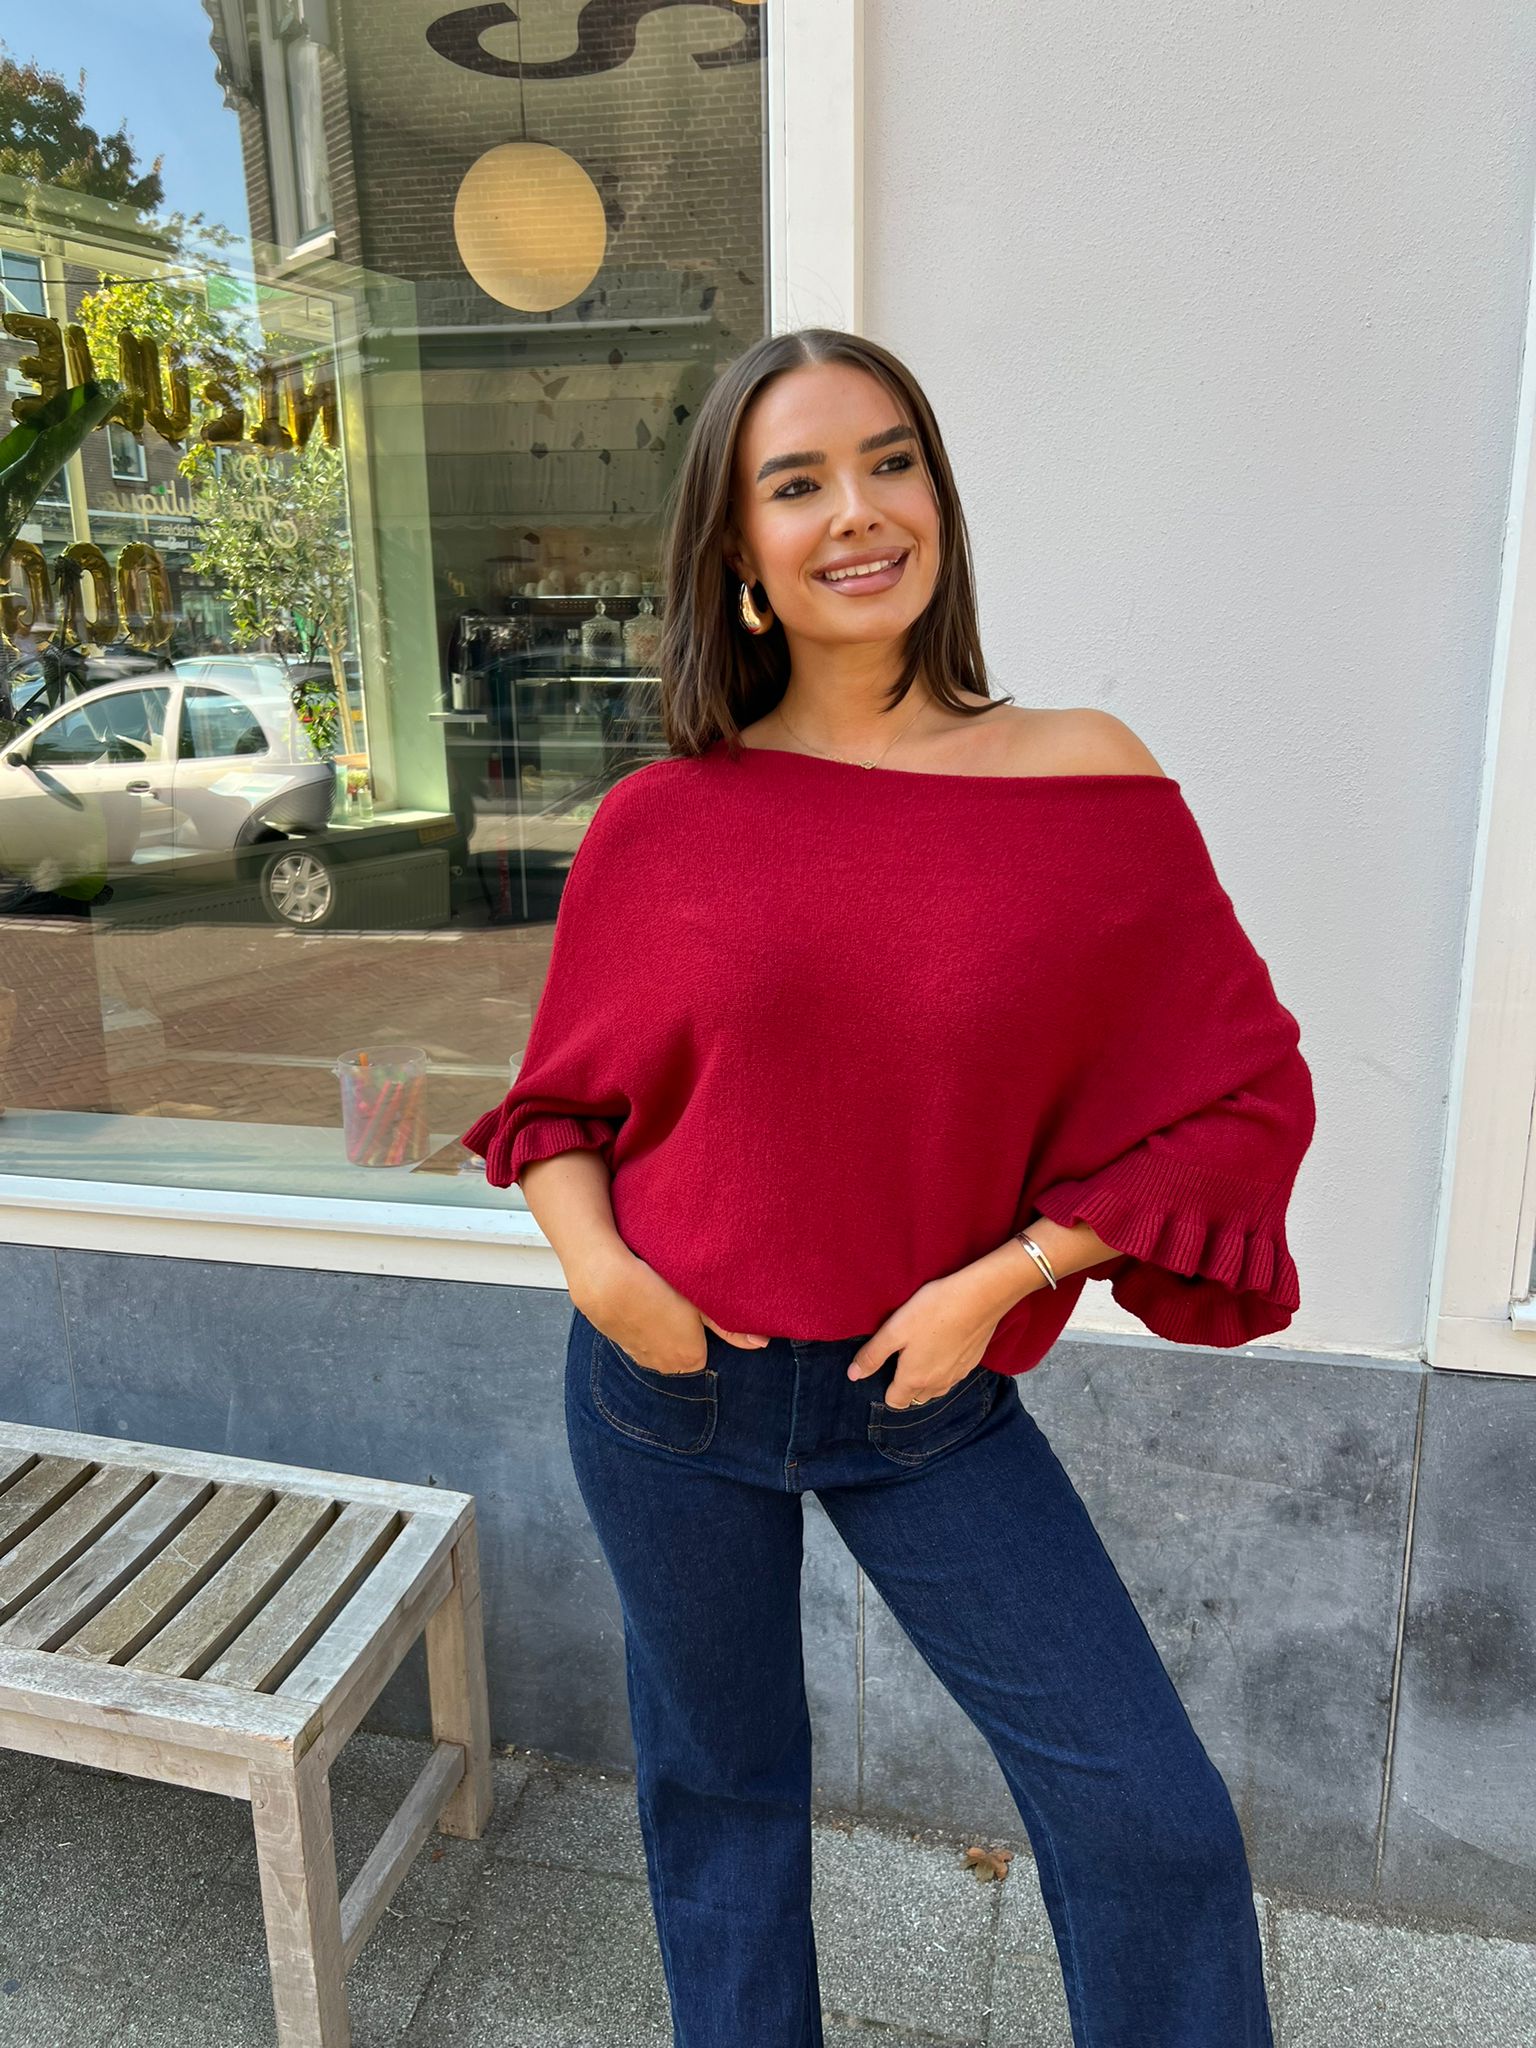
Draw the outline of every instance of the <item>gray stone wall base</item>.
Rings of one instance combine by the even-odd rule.
[[[1015,1387],[1076,1483],[1238,1808],[1257,1886],[1273,1898],[1536,1940],[1536,1390],[1536,1381],[1450,1373],[1360,1357],[1066,1339]],[[561,1292],[29,1247],[2,1247],[0,1269],[9,1311],[0,1330],[0,1413],[4,1418],[468,1489],[478,1496],[495,1739],[598,1768],[632,1769],[618,1601],[568,1468],[561,1376],[570,1305]],[[1028,1842],[991,1752],[908,1643],[810,1495],[806,1502],[805,1636],[820,1802],[847,1812]],[[426,1733],[425,1684],[418,1649],[382,1694],[369,1724],[387,1733]]]

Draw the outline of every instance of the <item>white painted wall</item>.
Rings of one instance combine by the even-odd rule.
[[[1290,1214],[1304,1303],[1284,1342],[1416,1355],[1422,1343],[1515,416],[1536,165],[1536,9],[1523,0],[1031,0],[1031,5],[865,0],[865,330],[909,361],[935,403],[968,509],[993,683],[1029,703],[1102,705],[1129,722],[1182,784],[1238,909],[1300,1025],[1318,1096],[1319,1126]],[[1076,1324],[1136,1328],[1093,1287]]]

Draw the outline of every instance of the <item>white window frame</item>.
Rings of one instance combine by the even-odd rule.
[[[0,1174],[0,1204],[6,1234],[13,1243],[308,1269],[485,1282],[564,1289],[564,1272],[530,1212],[227,1192]],[[816,324],[862,332],[863,0],[764,0],[769,50],[765,119],[770,331]]]
[[[38,269],[37,285],[42,304],[41,309],[23,305],[13,289],[13,281],[10,277],[0,274],[0,310],[14,310],[32,314],[47,311],[46,280],[40,255],[35,251],[19,247],[8,241],[0,250],[0,272],[4,270],[3,259],[7,257],[36,265]]]
[[[1479,823],[1463,967],[1433,1274],[1427,1313],[1427,1358],[1435,1367],[1536,1377],[1536,1303],[1530,1280],[1536,1233],[1536,805],[1536,573],[1536,284],[1533,280],[1527,323],[1487,722]]]
[[[259,55],[263,85],[263,108],[267,131],[267,157],[277,241],[291,263],[335,253],[334,222],[317,224],[313,229],[305,230],[299,190],[298,140],[295,133],[290,99],[286,52],[273,20],[273,0],[257,0]],[[322,133],[319,146],[326,147],[326,139]]]
[[[148,482],[147,454],[142,440],[119,422],[110,420],[107,425],[109,464],[111,476],[115,482]],[[130,471],[119,467],[119,448],[125,441],[135,452],[134,459],[135,465]]]

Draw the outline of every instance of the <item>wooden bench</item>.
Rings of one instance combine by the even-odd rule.
[[[217,1792],[251,1803],[278,2036],[283,2048],[346,2048],[350,2038],[344,1976],[430,1832],[478,1838],[492,1811],[488,1716],[474,1505],[472,1495],[0,1422],[0,1746]],[[331,1825],[330,1764],[424,1628],[434,1745],[428,1762],[347,1893],[339,1898]]]

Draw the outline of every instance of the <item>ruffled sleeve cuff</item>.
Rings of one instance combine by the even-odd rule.
[[[600,1150],[612,1170],[612,1147],[617,1127],[613,1120],[548,1113],[529,1113],[526,1107],[510,1107],[505,1101],[486,1112],[460,1136],[462,1145],[485,1158],[487,1182],[503,1188],[513,1185],[526,1165],[568,1150],[587,1149]]]
[[[1091,1269],[1110,1280],[1112,1296],[1154,1333],[1173,1342],[1230,1348],[1285,1328],[1300,1304],[1299,1279],[1285,1239],[1284,1216],[1290,1189],[1269,1187],[1138,1149],[1084,1179],[1058,1182],[1033,1197],[1038,1212],[1067,1228],[1084,1221],[1123,1257]]]

